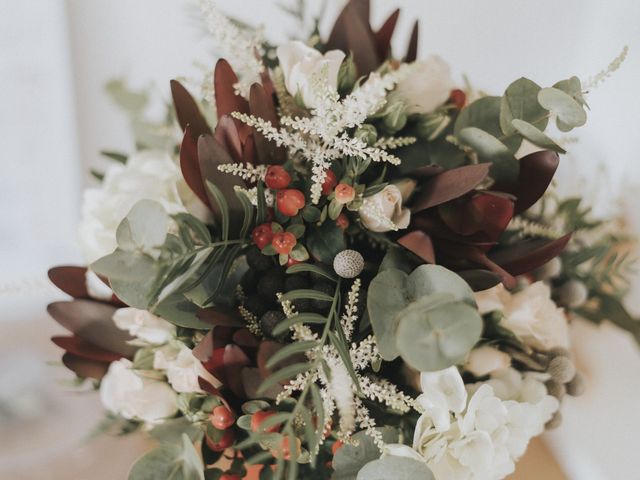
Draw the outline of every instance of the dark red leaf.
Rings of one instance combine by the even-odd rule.
[[[512,246],[504,248],[490,255],[492,261],[499,265],[513,275],[519,275],[527,273],[543,265],[560,254],[565,249],[572,236],[572,232],[558,239],[552,240],[532,240],[518,243]]]
[[[513,200],[496,192],[483,192],[455,200],[439,206],[438,211],[445,224],[455,232],[464,236],[470,236],[475,234],[475,238],[467,240],[481,243],[496,242],[502,234],[513,216]]]
[[[429,236],[421,231],[417,230],[403,236],[396,242],[415,254],[426,262],[432,264],[436,263],[435,254],[433,244]]]
[[[86,283],[86,267],[72,266],[60,266],[49,269],[48,276],[52,283],[58,287],[62,291],[75,298],[91,298],[87,290]]]
[[[92,378],[97,380],[101,380],[107,372],[109,364],[107,363],[94,361],[79,357],[70,353],[65,353],[62,358],[62,361],[64,365],[78,376],[82,378]]]
[[[470,270],[465,270],[457,272],[459,276],[463,278],[471,287],[475,291],[482,291],[494,287],[502,281],[501,275],[487,270],[475,269]]]
[[[220,59],[217,63],[214,72],[214,86],[217,114],[219,119],[225,115],[229,115],[234,112],[249,113],[249,106],[247,101],[241,96],[236,94],[235,87],[238,81],[237,77],[229,63],[225,59]],[[251,129],[246,125],[236,120],[241,141],[243,143]]]
[[[110,305],[90,300],[75,300],[66,302],[55,302],[47,306],[48,313],[61,325],[79,337],[97,346],[131,359],[138,348],[125,343],[133,339],[128,333],[117,328],[112,319],[114,313],[117,309]]]
[[[209,331],[199,343],[194,347],[192,351],[194,356],[199,360],[204,363],[208,362],[211,358],[214,350],[213,331]]]
[[[489,171],[490,164],[484,163],[482,164],[470,165],[448,170],[430,178],[421,185],[421,189],[413,202],[412,211],[417,212],[436,206],[459,197],[471,191],[485,179]]]
[[[198,318],[214,326],[220,326],[235,327],[239,328],[243,326],[243,324],[238,315],[238,314],[233,311],[217,308],[207,308],[199,311],[197,315]]]
[[[122,358],[122,356],[101,348],[76,336],[54,336],[51,339],[54,344],[68,352],[76,356],[99,362],[105,362],[109,363]]]
[[[236,345],[230,344],[225,347],[223,356],[223,360],[226,379],[225,384],[233,393],[240,397],[242,397],[244,393],[242,378],[242,369],[251,363],[249,359],[242,349]]]
[[[407,51],[405,58],[405,62],[409,63],[414,62],[417,58],[418,51],[419,31],[419,23],[416,19],[411,35]]]
[[[194,139],[189,126],[187,126],[185,131],[180,149],[180,167],[185,181],[190,188],[203,203],[210,208],[209,198],[203,181],[198,158],[197,145],[197,140]]]
[[[193,136],[194,142],[201,134],[211,133],[211,129],[208,125],[197,104],[188,91],[176,80],[171,80],[171,90],[175,109],[178,121],[183,131],[190,125],[190,131]]]
[[[260,344],[260,340],[252,333],[246,328],[242,328],[233,333],[233,342],[239,346],[244,348],[253,349],[257,348]]]
[[[227,152],[235,163],[241,163],[243,160],[242,144],[239,135],[237,122],[233,118],[228,115],[220,117],[216,126],[214,137],[219,144],[224,147]]]
[[[376,45],[379,58],[381,59],[385,59],[389,57],[391,52],[391,40],[395,30],[400,11],[400,9],[396,9],[387,19],[379,30],[375,34]]]
[[[250,91],[250,99],[249,101],[251,114],[255,116],[263,119],[271,123],[271,125],[277,128],[279,123],[273,97],[266,92],[264,87],[258,84],[253,84]],[[274,142],[268,141],[261,133],[255,132],[253,135],[259,159],[261,164],[282,164],[286,159],[285,152],[283,148],[278,148]]]

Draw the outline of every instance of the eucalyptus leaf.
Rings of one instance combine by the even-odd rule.
[[[541,106],[538,101],[538,93],[542,88],[534,82],[523,77],[510,84],[501,100],[500,113],[500,126],[504,135],[509,135],[517,132],[512,122],[517,119],[532,123],[539,129],[544,131],[548,123],[548,111]]]
[[[477,154],[481,162],[486,162],[492,164],[490,172],[492,177],[497,181],[510,183],[516,180],[519,172],[519,165],[514,155],[504,143],[491,134],[477,127],[466,127],[461,130],[458,135],[459,140],[464,144],[472,148]]]
[[[140,250],[146,252],[150,252],[154,249],[163,245],[166,239],[170,218],[162,206],[157,202],[150,200],[141,200],[134,205],[126,217],[119,225],[116,232],[116,238],[120,248],[127,251]]]
[[[336,451],[333,460],[334,476],[334,480],[355,480],[358,473],[364,466],[370,462],[380,458],[381,453],[379,449],[375,444],[371,436],[362,431],[353,435],[354,444],[346,444]],[[394,443],[398,441],[398,431],[390,426],[376,429],[382,434],[382,438],[385,443]]]
[[[326,221],[319,227],[309,228],[307,235],[307,248],[312,257],[325,264],[331,265],[335,256],[342,251],[346,249],[346,242],[344,232],[334,222]]]
[[[204,466],[201,459],[190,440],[186,434],[182,434],[180,443],[174,444],[164,444],[141,457],[134,465],[129,474],[129,480],[155,480],[159,479],[168,480],[204,480]]]
[[[357,476],[357,480],[435,480],[435,477],[425,462],[420,461],[416,459],[405,457],[388,455],[368,463],[361,469]]]
[[[515,130],[532,143],[540,147],[560,153],[565,153],[567,152],[544,133],[533,125],[525,121],[517,119],[513,119],[512,123]]]
[[[562,131],[569,131],[576,127],[582,126],[586,123],[587,117],[586,112],[581,104],[570,95],[559,89],[551,87],[542,89],[539,93],[538,98],[541,105],[557,115],[557,122],[558,128]]]

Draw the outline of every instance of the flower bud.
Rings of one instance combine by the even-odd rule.
[[[354,136],[367,144],[371,146],[376,142],[378,138],[378,134],[376,128],[372,125],[368,124],[364,124],[358,128],[355,132]]]
[[[555,278],[561,273],[562,269],[562,262],[559,257],[555,257],[534,271],[534,274],[537,279],[543,280],[547,280]]]
[[[570,382],[566,384],[566,389],[568,394],[573,397],[577,397],[583,395],[586,389],[586,385],[585,380],[583,375],[578,372]]]
[[[567,392],[567,390],[564,384],[560,383],[553,379],[551,379],[545,383],[547,390],[548,394],[560,400],[564,397]]]
[[[556,429],[557,428],[561,425],[562,421],[562,415],[560,411],[557,411],[554,415],[545,425],[545,429],[550,430]]]
[[[585,284],[578,280],[569,280],[558,289],[559,300],[561,304],[570,308],[577,308],[584,304],[588,298],[588,290]]]
[[[551,360],[547,371],[555,381],[564,384],[571,381],[576,376],[576,369],[574,364],[569,358],[562,356],[558,356]]]

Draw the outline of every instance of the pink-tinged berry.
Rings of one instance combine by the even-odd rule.
[[[291,252],[297,243],[296,237],[293,233],[289,232],[281,232],[274,234],[271,245],[272,244],[278,254],[282,254],[287,255]]]
[[[251,418],[251,430],[256,433],[259,429],[262,422],[276,413],[272,411],[258,411],[253,414]],[[273,425],[264,430],[269,433],[275,433],[279,431],[280,426],[279,424]]]
[[[341,204],[346,204],[354,200],[356,193],[355,189],[352,186],[345,183],[339,183],[335,188],[334,192],[336,201]]]
[[[346,214],[342,213],[341,213],[336,220],[336,225],[343,230],[345,230],[349,227],[350,223],[348,218]]]
[[[454,104],[459,111],[465,106],[466,102],[466,93],[459,89],[455,89],[450,92],[449,102]]]
[[[239,475],[228,473],[223,473],[219,478],[219,480],[242,480],[242,476],[241,478]]]
[[[277,209],[284,215],[291,217],[297,215],[298,211],[305,206],[305,196],[301,191],[294,189],[286,189],[278,191],[276,198]]]
[[[232,426],[235,422],[235,415],[225,406],[221,406],[223,405],[214,408],[209,418],[211,422],[214,427],[221,430],[225,430]]]
[[[254,228],[252,232],[252,240],[261,251],[267,245],[271,244],[274,234],[270,223],[264,223]]]
[[[268,167],[265,177],[265,182],[268,187],[272,189],[278,190],[285,189],[289,185],[291,181],[291,177],[289,173],[281,166],[277,165],[273,165]]]
[[[287,261],[287,267],[290,267],[297,264],[301,263],[303,262],[293,259],[295,258],[289,257]]]
[[[234,442],[235,436],[233,430],[227,429],[224,433],[222,437],[216,442],[212,440],[208,437],[206,437],[206,444],[212,451],[217,452],[221,452],[232,446]]]
[[[328,196],[332,192],[334,188],[337,184],[337,178],[332,169],[328,169],[325,175],[325,179],[322,185],[322,189],[321,191],[323,195]]]

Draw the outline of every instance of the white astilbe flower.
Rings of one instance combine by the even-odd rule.
[[[380,149],[386,150],[390,150],[399,148],[411,145],[417,142],[417,138],[412,136],[403,136],[401,137],[384,137],[380,138],[375,142],[373,146]]]
[[[239,94],[246,97],[252,84],[258,82],[265,67],[257,56],[258,49],[263,42],[263,32],[261,28],[249,30],[240,28],[221,12],[212,0],[200,0],[201,9],[205,19],[206,25],[213,38],[213,42],[220,51],[221,56],[230,62],[239,78],[238,82],[234,87]]]
[[[258,206],[258,192],[257,187],[253,187],[248,189],[238,186],[234,186],[234,191],[238,192],[242,192],[253,206]],[[273,205],[275,199],[271,190],[265,188],[264,193],[265,202],[267,206]]]
[[[331,374],[327,386],[332,395],[340,416],[340,431],[347,436],[353,434],[356,417],[354,395],[354,387],[353,382],[344,364],[340,358],[331,356],[325,359]]]
[[[366,119],[381,109],[386,102],[387,92],[393,88],[401,77],[406,73],[406,68],[402,67],[384,75],[373,73],[367,81],[345,98],[341,100],[337,92],[328,85],[325,76],[321,74],[314,76],[312,84],[315,95],[310,117],[295,117],[283,116],[280,120],[281,128],[275,128],[271,123],[259,118],[236,112],[232,114],[235,118],[252,127],[279,146],[286,146],[291,156],[299,155],[310,167],[312,181],[311,200],[315,205],[319,202],[327,171],[333,161],[343,157],[355,157],[376,162],[386,162],[396,165],[400,164],[400,159],[381,148],[367,145],[364,141],[349,136],[346,131],[362,125]]]
[[[350,340],[352,335],[355,323],[358,319],[357,310],[357,306],[361,284],[361,280],[358,278],[353,283],[348,295],[348,299],[344,314],[342,316],[341,323],[346,339]]]
[[[263,179],[267,169],[267,166],[263,165],[259,165],[255,166],[249,163],[244,164],[238,163],[229,163],[225,164],[222,164],[217,167],[220,172],[237,176],[251,183],[255,183],[259,180]]]

